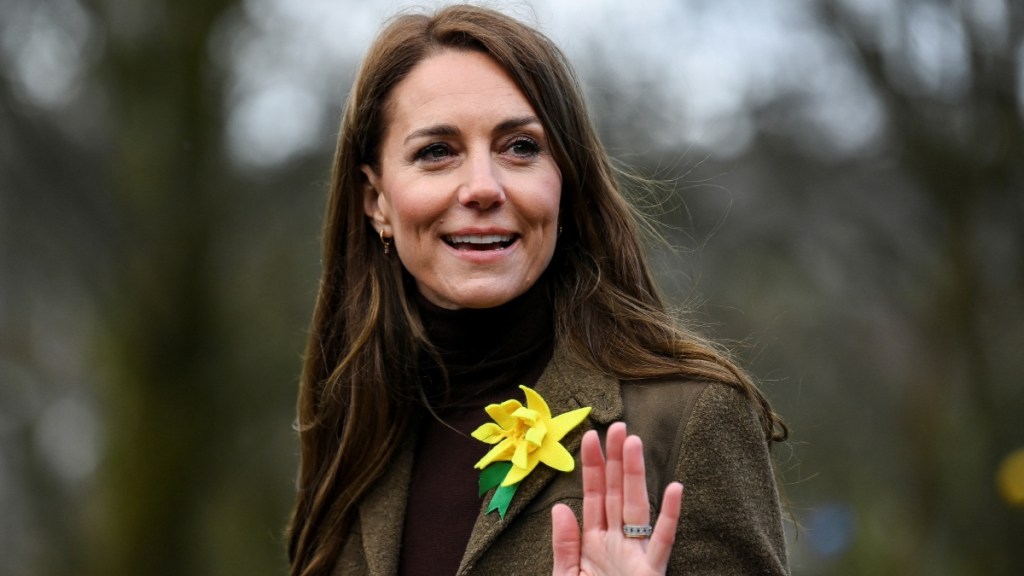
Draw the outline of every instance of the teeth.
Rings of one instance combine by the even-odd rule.
[[[508,242],[512,240],[512,235],[504,235],[492,234],[490,235],[452,235],[448,237],[450,242],[458,244],[460,243],[477,244],[490,244]]]

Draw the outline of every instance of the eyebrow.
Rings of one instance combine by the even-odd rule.
[[[417,138],[446,136],[444,137],[457,136],[462,132],[455,126],[450,124],[437,124],[439,125],[430,126],[416,130],[409,134],[404,141],[407,143]],[[535,116],[524,116],[508,119],[503,121],[496,126],[493,131],[495,133],[502,133],[507,132],[532,124],[541,124],[539,119]]]
[[[455,136],[460,133],[459,129],[453,125],[447,124],[440,124],[416,130],[408,135],[405,139],[405,143],[418,138],[426,137],[449,136]]]
[[[501,133],[510,131],[532,124],[541,124],[539,119],[535,116],[524,116],[522,117],[512,118],[499,123],[495,128],[494,133]]]

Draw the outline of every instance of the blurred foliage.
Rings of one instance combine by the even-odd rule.
[[[348,53],[328,63],[307,55],[315,97],[276,82],[266,98],[245,100],[259,73],[310,47],[312,33],[298,49],[274,38],[273,2],[117,0],[0,0],[0,240],[0,548],[0,575],[97,574],[272,574],[285,572],[283,529],[292,496],[297,447],[290,426],[304,334],[316,288],[321,214],[339,100],[359,53]],[[740,109],[704,124],[719,141],[666,137],[666,118],[687,115],[658,66],[616,69],[606,41],[584,46],[576,60],[606,145],[626,166],[664,185],[636,195],[670,244],[652,242],[652,258],[666,291],[675,302],[702,305],[685,315],[736,349],[793,427],[792,441],[776,452],[793,520],[790,529],[793,574],[1024,574],[1024,509],[1019,507],[1024,315],[1024,6],[1003,0],[874,2],[823,1],[803,3],[799,32],[828,39],[826,51],[803,60],[757,62],[743,69],[773,87],[740,97]],[[682,16],[705,17],[712,7],[696,1],[679,4]],[[353,38],[371,33],[352,5]],[[257,141],[254,121],[272,125],[270,140]],[[814,90],[838,84],[835,100],[820,101]],[[612,42],[616,50],[644,50],[643,33],[633,48]]]

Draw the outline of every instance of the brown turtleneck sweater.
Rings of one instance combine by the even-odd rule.
[[[418,299],[420,313],[431,342],[439,349],[449,377],[450,391],[446,396],[440,370],[425,365],[427,395],[434,410],[444,424],[426,413],[420,424],[403,531],[399,576],[434,576],[455,574],[483,502],[477,491],[479,471],[472,467],[490,447],[470,437],[471,432],[491,418],[483,411],[486,405],[514,398],[525,400],[518,385],[534,386],[553,353],[553,315],[543,282],[538,282],[531,290],[507,304],[489,309],[446,310],[433,305],[422,298]]]

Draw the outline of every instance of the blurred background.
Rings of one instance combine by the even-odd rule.
[[[735,348],[792,428],[791,441],[774,449],[792,520],[788,526],[793,574],[1024,575],[1024,5],[1014,0],[762,0],[560,1],[494,5],[548,32],[576,64],[605,143],[621,165],[664,185],[635,195],[669,243],[651,242],[652,257],[667,295],[709,333]],[[319,232],[338,118],[357,63],[382,21],[402,8],[401,2],[340,0],[0,0],[0,575],[272,575],[286,571],[283,531],[293,494],[298,445],[291,427],[302,348],[318,280]]]

